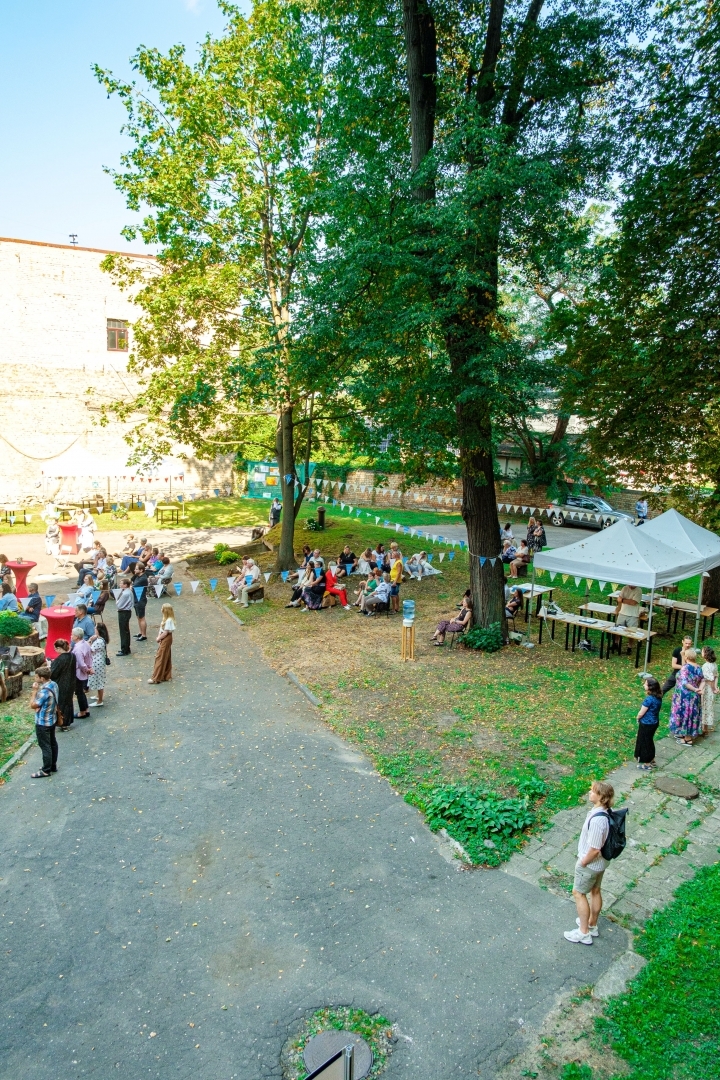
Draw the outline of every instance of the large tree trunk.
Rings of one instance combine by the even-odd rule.
[[[709,570],[709,576],[703,579],[703,584],[702,601],[704,605],[716,608],[720,608],[720,566]]]
[[[437,92],[436,84],[437,70],[437,41],[433,15],[427,0],[403,0],[403,16],[411,121],[411,161],[413,172],[417,170],[433,147]],[[415,196],[420,202],[426,202],[434,198],[435,192],[434,184],[428,182],[416,189]]]
[[[478,448],[462,451],[460,456],[463,493],[461,513],[467,529],[471,588],[473,604],[473,620],[476,625],[486,627],[499,622],[504,642],[507,638],[504,593],[504,571],[500,553],[500,529],[497,509],[492,451],[492,427],[489,413],[477,413],[461,403],[457,408],[459,430],[467,434],[470,430],[475,437],[473,441]]]
[[[279,467],[282,497],[281,536],[275,566],[276,572],[295,569],[296,563],[294,552],[295,498],[295,468],[293,406],[287,406],[280,411],[276,434],[276,454]],[[291,476],[290,482],[286,481],[286,476]]]

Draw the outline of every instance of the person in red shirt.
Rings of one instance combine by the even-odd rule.
[[[337,597],[346,610],[350,610],[346,590],[338,585],[334,567],[330,567],[326,572],[326,592]]]

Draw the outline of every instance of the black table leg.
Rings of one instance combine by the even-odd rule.
[[[566,632],[565,649],[567,652],[569,645],[569,638],[570,624],[566,622]]]
[[[539,639],[538,643],[542,645],[543,625],[543,624],[545,620],[541,619],[540,622],[539,635]]]
[[[641,643],[641,639],[638,639],[636,645],[636,653],[635,666],[636,670],[639,666],[640,648]]]
[[[551,637],[554,641],[555,635],[556,621],[552,619],[551,626]]]

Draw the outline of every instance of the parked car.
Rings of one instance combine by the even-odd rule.
[[[602,529],[608,527],[621,518],[635,523],[636,518],[634,514],[615,509],[610,504],[600,497],[584,496],[568,496],[566,502],[552,506],[549,516],[550,525],[559,526],[563,525]]]

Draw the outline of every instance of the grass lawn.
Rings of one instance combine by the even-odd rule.
[[[34,715],[28,706],[29,694],[26,689],[22,696],[0,704],[0,767],[20,748],[30,735],[34,734]],[[0,776],[0,784],[8,778]],[[27,687],[27,676],[25,681]]]
[[[322,699],[324,719],[340,734],[361,745],[379,769],[401,792],[420,799],[432,788],[449,783],[483,787],[511,798],[538,777],[547,782],[547,793],[536,808],[541,819],[578,802],[592,778],[602,777],[632,755],[642,688],[630,657],[616,655],[601,661],[596,654],[564,652],[564,635],[533,649],[511,646],[491,655],[464,649],[435,648],[427,643],[439,619],[453,614],[468,583],[468,555],[457,550],[453,561],[443,559],[441,576],[403,584],[401,597],[417,600],[416,663],[400,662],[400,618],[363,618],[338,608],[306,613],[285,607],[290,591],[274,574],[266,590],[266,601],[240,612],[250,634],[280,671],[290,669]],[[357,553],[381,538],[386,544],[394,534],[356,519],[333,517],[325,533],[306,532],[301,521],[296,529],[296,551],[306,542],[319,546],[324,556],[336,557],[346,542]],[[586,589],[556,578],[555,598],[565,610],[578,610]],[[674,638],[656,637],[651,668],[660,679],[669,671]],[[402,535],[398,538],[406,556],[424,547],[439,553],[442,547]],[[224,595],[224,569],[200,571],[200,578],[219,577],[218,596]],[[680,596],[691,598],[698,581],[682,583]],[[274,555],[260,556],[263,571],[273,570]],[[670,708],[666,700],[661,720],[662,731]],[[600,590],[594,585],[589,597],[601,600]],[[531,636],[537,643],[537,621]]]
[[[173,523],[157,524],[154,519],[149,519],[143,510],[129,510],[127,519],[113,520],[110,512],[95,516],[98,530],[142,533],[150,529],[172,530],[194,528],[253,526],[267,523],[269,507],[268,500],[241,498],[216,498],[183,503],[184,513],[177,524]],[[384,520],[411,525],[440,523],[453,524],[462,522],[460,514],[437,511],[405,510],[394,508],[378,510],[363,508]],[[0,531],[7,539],[16,535],[45,533],[45,525],[40,516],[41,506],[28,508],[33,519],[27,524],[17,524],[11,527],[4,523],[0,523]],[[305,502],[301,508],[300,519],[303,523],[309,517],[315,517],[319,502]]]
[[[717,1080],[720,1076],[720,914],[720,865],[700,870],[694,879],[681,885],[672,903],[664,910],[655,914],[636,938],[636,949],[650,961],[623,995],[610,1003],[598,1025],[604,1037],[630,1066],[627,1080]]]

